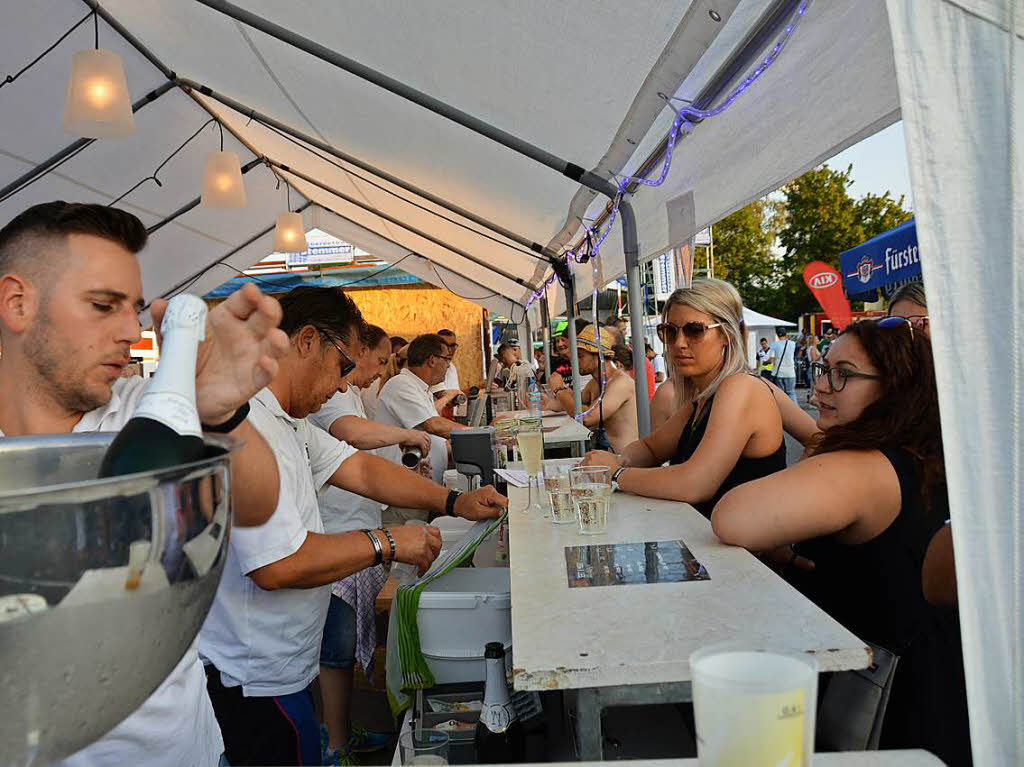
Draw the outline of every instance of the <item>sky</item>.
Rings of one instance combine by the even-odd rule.
[[[901,195],[905,196],[904,206],[912,210],[912,199],[906,158],[903,126],[901,121],[853,146],[830,159],[827,163],[832,168],[843,169],[852,162],[854,182],[850,189],[851,197],[858,198],[869,192],[881,195],[888,190],[896,200]]]

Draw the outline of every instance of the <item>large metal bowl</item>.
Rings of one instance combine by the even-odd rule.
[[[0,439],[0,765],[46,765],[63,759],[104,735],[143,703],[178,663],[199,631],[216,592],[226,554],[230,511],[229,463],[232,441],[207,437],[208,458],[186,466],[101,480],[95,479],[102,458],[114,434],[102,433]],[[130,547],[143,556],[144,568],[128,567]]]

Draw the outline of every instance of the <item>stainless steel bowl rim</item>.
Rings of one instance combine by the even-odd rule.
[[[230,455],[242,447],[243,441],[228,437],[203,434],[205,444],[221,448],[225,452],[198,461],[162,469],[112,477],[77,481],[36,488],[25,488],[9,491],[0,490],[0,502],[18,502],[19,506],[26,502],[36,504],[45,502],[48,496],[59,496],[73,490],[108,497],[137,494],[145,491],[165,480],[180,480],[195,473],[202,474],[207,470],[229,460]],[[111,443],[118,432],[89,432],[0,438],[0,461],[5,453],[28,445],[38,448],[78,447],[91,444],[100,447]]]

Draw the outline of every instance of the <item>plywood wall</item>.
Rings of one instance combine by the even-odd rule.
[[[381,327],[391,336],[400,336],[410,341],[418,335],[432,333],[443,328],[453,330],[457,335],[459,346],[455,360],[463,388],[480,383],[483,379],[483,351],[481,347],[483,316],[483,309],[476,304],[444,290],[423,284],[386,287],[346,288],[345,292],[354,300],[366,320]],[[224,299],[207,300],[211,309]]]
[[[483,310],[478,305],[435,287],[421,284],[384,288],[346,289],[346,293],[354,300],[366,320],[385,329],[389,336],[401,336],[410,341],[419,334],[433,333],[442,328],[451,329],[457,334],[459,345],[455,360],[462,385],[467,386],[479,383],[482,379],[481,327],[483,320]]]

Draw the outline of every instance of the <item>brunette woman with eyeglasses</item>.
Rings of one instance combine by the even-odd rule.
[[[802,592],[859,637],[900,656],[882,735],[883,748],[927,748],[952,765],[970,763],[961,651],[955,613],[929,605],[922,590],[922,568],[929,542],[949,517],[935,376],[929,339],[906,318],[890,317],[852,324],[833,343],[813,371],[821,432],[811,443],[810,456],[784,471],[745,484],[724,495],[712,514],[712,529],[723,542],[763,552],[795,543],[794,552],[815,562],[813,571],[794,571],[788,579]]]
[[[690,288],[677,290],[668,298],[658,333],[665,346],[665,356],[674,371],[668,385],[675,386],[677,411],[649,436],[629,444],[619,455],[599,451],[588,454],[585,464],[610,466],[617,487],[639,495],[688,502],[709,519],[714,503],[731,488],[785,468],[786,456],[780,413],[769,384],[749,372],[746,363],[746,337],[740,296],[732,285],[719,279],[695,280]]]

